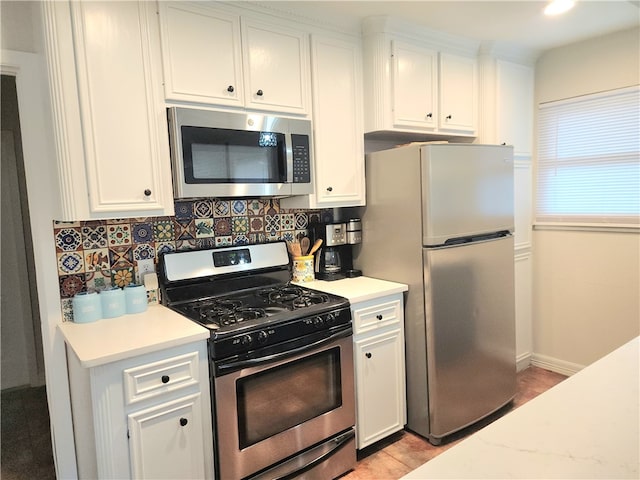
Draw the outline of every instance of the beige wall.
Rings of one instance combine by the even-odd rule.
[[[579,368],[591,363],[630,339],[640,334],[640,233],[533,230],[534,264],[533,338],[534,358],[548,364]],[[536,104],[640,83],[640,29],[636,28],[551,50],[540,56],[536,66]]]

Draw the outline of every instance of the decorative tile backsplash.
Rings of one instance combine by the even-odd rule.
[[[232,245],[249,244],[280,240],[292,240],[300,235],[306,235],[308,225],[313,222],[331,220],[332,210],[281,210],[278,199],[236,199],[230,200],[199,199],[175,202],[175,216],[71,222],[54,222],[53,231],[55,238],[60,296],[62,301],[64,322],[71,320],[71,299],[78,291],[99,290],[113,285],[124,286],[136,281],[137,261],[144,259],[153,259],[156,264],[159,256],[163,252]]]

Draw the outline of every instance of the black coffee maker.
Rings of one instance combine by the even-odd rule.
[[[321,223],[310,225],[310,232],[312,243],[320,237],[323,241],[322,245],[316,254],[315,265],[315,275],[317,279],[329,281],[360,276],[362,272],[353,268],[352,245],[359,244],[362,240],[361,223],[360,219],[351,219],[347,222],[335,223]]]

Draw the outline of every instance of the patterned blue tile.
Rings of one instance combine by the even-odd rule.
[[[82,239],[82,246],[85,250],[92,249],[104,248],[108,247],[107,229],[105,224],[92,225],[88,224],[81,227]]]
[[[155,259],[155,248],[153,243],[146,243],[144,244],[139,244],[134,246],[133,253],[133,257],[134,261],[149,259]]]
[[[58,252],[66,252],[78,250],[82,244],[82,236],[79,228],[62,228],[60,229],[54,230],[56,247]]]
[[[81,252],[64,252],[57,255],[58,271],[58,275],[68,275],[73,274],[80,273],[84,272],[84,263],[83,258]]]
[[[175,218],[181,220],[189,220],[194,218],[193,211],[194,207],[193,202],[189,201],[178,201],[174,203],[175,207]]]
[[[234,216],[246,216],[248,211],[247,202],[246,200],[235,200],[231,201],[231,215]]]
[[[153,227],[151,223],[138,223],[133,225],[131,229],[132,234],[134,243],[146,243],[154,241]]]

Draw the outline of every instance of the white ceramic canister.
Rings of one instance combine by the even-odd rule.
[[[101,291],[99,295],[101,299],[102,310],[103,318],[112,318],[121,316],[126,313],[125,296],[124,292],[120,287],[115,286]]]
[[[147,310],[148,303],[147,298],[147,294],[145,286],[143,285],[130,284],[124,288],[126,308],[126,313],[129,314],[141,313]]]
[[[94,291],[92,292],[78,292],[73,298],[72,302],[74,323],[87,323],[102,319],[102,313],[101,300],[98,294]]]

